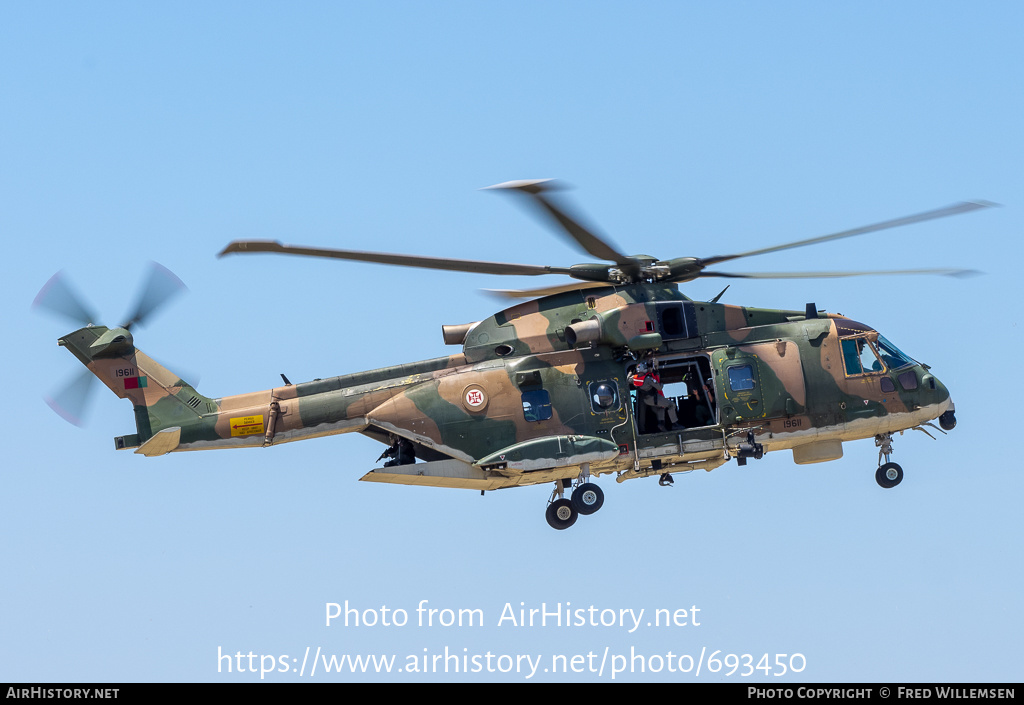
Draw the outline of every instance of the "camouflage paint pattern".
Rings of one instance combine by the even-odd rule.
[[[150,456],[172,451],[265,446],[355,431],[389,444],[400,437],[412,441],[419,463],[371,471],[363,480],[489,489],[614,473],[619,480],[700,468],[711,470],[735,456],[750,431],[767,452],[791,448],[798,463],[837,458],[843,442],[919,427],[952,407],[947,389],[922,364],[873,354],[878,368],[849,374],[843,350],[875,350],[879,334],[866,325],[830,314],[764,309],[691,301],[673,284],[640,283],[560,293],[510,307],[459,332],[463,352],[428,360],[223,398],[207,398],[137,349],[129,330],[93,326],[74,331],[59,340],[118,396],[132,401],[137,433],[115,439],[116,446]],[[627,378],[640,359],[654,360],[688,391],[673,398],[681,405],[696,403],[692,386],[706,375],[714,398],[709,419],[647,434],[639,430]]]

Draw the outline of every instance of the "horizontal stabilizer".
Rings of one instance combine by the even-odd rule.
[[[153,457],[166,454],[176,449],[180,443],[181,427],[170,427],[162,430],[155,434],[134,451],[137,454],[141,454],[148,457]]]

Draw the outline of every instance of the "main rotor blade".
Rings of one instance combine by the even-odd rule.
[[[499,189],[516,191],[529,195],[536,204],[540,206],[563,228],[565,232],[589,254],[602,260],[614,262],[624,267],[637,266],[631,258],[621,253],[605,239],[600,237],[584,226],[576,219],[569,215],[565,206],[556,205],[545,193],[559,188],[553,179],[541,179],[504,182],[481,190]]]
[[[383,264],[441,270],[503,275],[519,275],[570,274],[570,268],[468,260],[450,259],[411,255],[357,251],[284,245],[276,241],[233,241],[218,256],[234,253],[272,253],[359,261]]]
[[[863,234],[955,215],[998,205],[987,201],[960,202],[944,208],[928,211],[918,214],[886,221],[841,232],[736,254],[715,256],[701,259],[702,264],[707,266],[739,258],[752,256],[845,238]]]
[[[140,292],[133,312],[123,326],[128,330],[132,325],[141,323],[171,299],[187,288],[183,282],[169,270],[156,262],[151,262],[148,276]]]
[[[711,277],[757,279],[798,279],[821,278],[834,278],[864,276],[889,275],[937,275],[957,277],[963,277],[981,274],[976,270],[950,269],[940,269],[879,270],[853,271],[788,272],[732,273],[708,271],[701,271],[695,278]]]
[[[558,286],[513,290],[483,289],[484,292],[498,297],[511,299],[530,298],[535,298],[579,290],[595,288],[605,288],[615,285],[607,282],[577,282]]]
[[[63,271],[59,271],[46,282],[35,298],[32,304],[33,309],[43,308],[68,318],[82,325],[88,325],[97,321],[96,316],[83,302],[82,298],[71,288]]]

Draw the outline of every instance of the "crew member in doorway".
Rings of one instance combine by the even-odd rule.
[[[675,405],[666,399],[662,390],[662,385],[660,375],[657,370],[656,361],[652,360],[639,362],[634,374],[630,376],[630,381],[637,394],[638,433],[650,433],[666,431],[671,429],[673,424],[678,425],[678,418]],[[652,414],[654,418],[654,426],[652,429],[649,419]]]
[[[415,454],[413,446],[411,442],[404,438],[398,438],[389,448],[384,451],[378,459],[389,458],[387,462],[384,463],[383,467],[390,467],[415,463]]]
[[[713,407],[714,409],[714,396],[711,386],[713,381],[709,378],[698,387],[693,388],[692,393],[696,399],[695,417],[696,415],[697,426],[705,426],[713,424],[714,420]]]

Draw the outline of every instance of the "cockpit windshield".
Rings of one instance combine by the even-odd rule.
[[[836,328],[840,338],[846,376],[877,374],[887,370],[897,370],[917,363],[869,326],[843,317],[836,317]]]
[[[914,364],[914,361],[903,353],[886,339],[883,336],[879,335],[877,340],[878,352],[882,360],[889,369],[894,370],[909,365]]]
[[[872,334],[846,338],[841,340],[846,376],[877,373],[887,370],[896,370],[914,364],[913,360],[904,354],[881,335]]]

